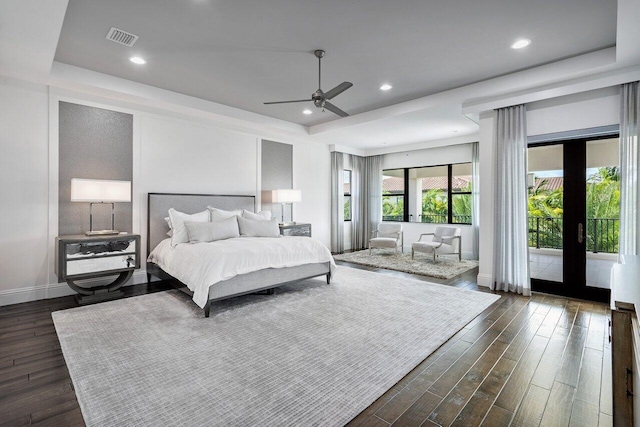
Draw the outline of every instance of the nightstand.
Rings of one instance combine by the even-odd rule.
[[[311,224],[307,223],[286,223],[282,224],[279,224],[280,234],[284,236],[300,236],[311,237]]]
[[[56,238],[55,250],[56,264],[56,274],[61,281],[65,280],[70,287],[77,292],[76,299],[79,304],[83,304],[121,298],[124,294],[120,288],[130,279],[135,269],[139,268],[140,246],[140,236],[136,234],[117,234],[96,236],[76,235],[60,236]],[[86,287],[76,284],[77,280],[105,277],[118,275],[109,285]]]

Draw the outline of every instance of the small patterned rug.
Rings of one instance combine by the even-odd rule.
[[[335,255],[333,259],[352,263],[422,275],[442,279],[449,279],[454,277],[478,266],[478,261],[472,260],[465,260],[459,261],[454,256],[441,257],[434,263],[431,255],[427,254],[416,253],[412,261],[410,253],[402,253],[384,250],[374,250],[370,256],[368,249],[359,251]]]

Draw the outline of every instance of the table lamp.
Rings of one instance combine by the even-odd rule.
[[[131,202],[131,181],[103,180],[74,178],[71,181],[71,202],[90,202],[90,230],[84,234],[89,235],[106,235],[117,234],[120,232],[114,229],[114,202]],[[93,204],[111,204],[111,230],[93,230]]]
[[[282,205],[281,218],[283,220],[280,222],[284,224],[284,208],[285,204],[292,204],[301,201],[301,191],[293,189],[279,189],[275,190],[272,190],[272,203],[279,203]],[[291,219],[293,223],[293,215]]]

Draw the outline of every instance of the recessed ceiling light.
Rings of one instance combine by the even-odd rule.
[[[303,114],[308,115],[312,114],[312,110],[308,109],[304,109],[306,110],[303,110]]]
[[[512,49],[521,49],[530,45],[531,44],[531,40],[527,39],[518,39],[520,40],[516,40],[511,46]]]
[[[134,63],[139,65],[143,65],[146,64],[146,60],[143,59],[143,58],[136,56],[132,57],[130,57],[129,60]]]
[[[384,84],[380,87],[380,90],[385,91],[387,91],[391,89],[393,87],[389,84],[386,83]]]

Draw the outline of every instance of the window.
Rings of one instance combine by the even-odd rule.
[[[471,168],[471,163],[463,163],[446,165],[388,170],[383,171],[383,221],[405,221],[429,223],[456,224],[471,224],[472,189]]]
[[[344,192],[344,221],[351,221],[351,195],[350,191],[351,185],[351,170],[343,170]]]
[[[382,213],[383,221],[406,221],[405,214],[405,195],[406,191],[405,184],[405,169],[397,169],[395,170],[387,170],[383,171]]]
[[[471,163],[464,163],[451,165],[452,170],[451,189],[452,223],[467,224],[471,224],[472,206],[472,167]]]

